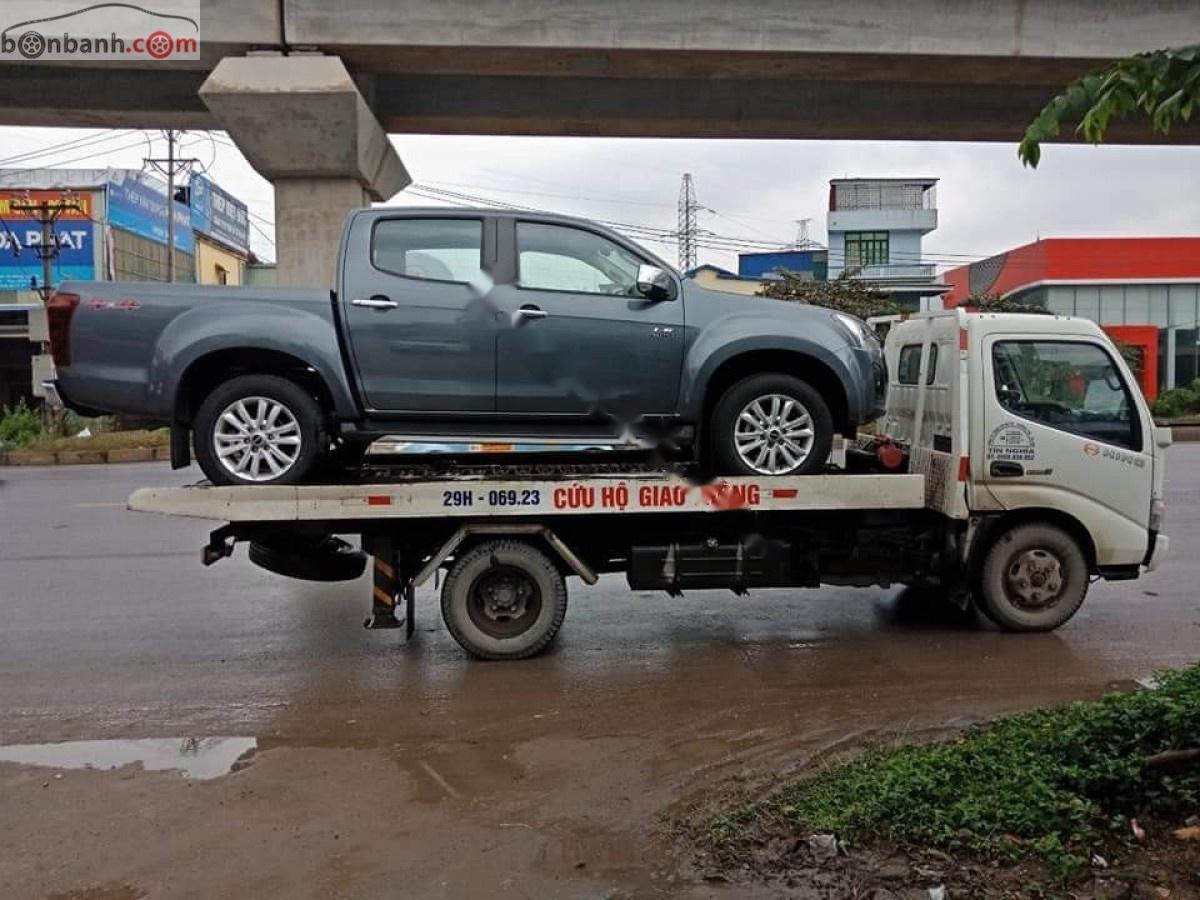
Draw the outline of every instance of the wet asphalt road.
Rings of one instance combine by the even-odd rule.
[[[329,891],[308,881],[346,856],[347,844],[312,847],[293,859],[287,844],[214,870],[195,849],[208,828],[198,793],[177,791],[178,776],[145,774],[145,835],[129,825],[127,853],[113,856],[111,833],[92,846],[70,828],[90,808],[102,819],[123,802],[112,773],[81,773],[75,813],[36,800],[42,775],[0,764],[12,780],[8,814],[0,807],[0,846],[81,840],[74,861],[48,863],[36,849],[0,862],[0,879],[30,896],[113,880],[161,896],[189,896],[161,872],[192,873],[198,896],[265,878],[262,895],[373,896],[402,872],[414,896],[466,896],[503,887],[508,896],[599,896],[616,885],[643,895],[714,891],[679,878],[663,835],[663,817],[735,779],[752,784],[864,739],[945,729],[1035,704],[1095,696],[1112,685],[1200,659],[1200,447],[1191,443],[1168,451],[1168,517],[1173,553],[1161,571],[1134,583],[1095,584],[1078,617],[1054,635],[1014,636],[967,626],[894,590],[762,590],[743,600],[727,592],[695,592],[684,599],[630,592],[620,576],[606,576],[592,589],[571,580],[571,606],[558,642],[544,657],[520,663],[485,664],[468,660],[441,625],[433,590],[419,592],[417,640],[406,647],[398,632],[365,632],[368,584],[316,585],[284,579],[251,567],[241,546],[233,559],[205,569],[198,559],[210,523],[129,513],[123,502],[136,486],[188,483],[197,476],[158,464],[0,470],[0,744],[101,738],[241,735],[258,737],[262,752],[250,768],[212,783],[240,784],[246,822],[283,808],[310,824],[336,803],[342,815],[352,814],[364,767],[380,766],[379,789],[362,795],[341,839],[361,824],[360,851],[380,837],[370,818],[397,816],[389,834],[407,833],[402,849],[358,858]],[[137,848],[167,827],[177,829],[172,841],[139,863]],[[177,792],[191,804],[186,823],[175,821]]]

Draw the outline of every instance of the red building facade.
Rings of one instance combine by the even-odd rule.
[[[974,294],[1009,297],[1062,314],[1083,316],[1099,323],[1116,338],[1136,348],[1143,357],[1140,380],[1147,395],[1152,398],[1162,389],[1185,385],[1200,376],[1200,237],[1104,238],[1048,238],[945,273],[942,279],[952,286],[944,299],[947,309],[958,305]]]

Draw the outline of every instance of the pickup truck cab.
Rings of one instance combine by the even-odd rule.
[[[57,381],[49,387],[74,409],[153,416],[172,423],[172,462],[179,467],[190,462],[189,437],[203,471],[215,484],[296,483],[315,478],[330,455],[354,460],[380,435],[429,440],[673,441],[725,473],[803,475],[823,467],[835,433],[850,434],[881,411],[885,382],[881,345],[861,320],[822,308],[706,290],[639,246],[595,223],[555,215],[472,209],[373,209],[352,212],[343,229],[334,289],[238,288],[131,283],[65,282],[48,306]]]

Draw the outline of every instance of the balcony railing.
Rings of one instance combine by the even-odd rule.
[[[891,209],[936,209],[936,188],[921,184],[840,184],[834,186],[830,209],[834,211]]]
[[[855,277],[873,281],[896,280],[900,279],[909,280],[933,280],[936,273],[936,264],[881,264],[858,267],[848,263],[846,269],[857,270]]]

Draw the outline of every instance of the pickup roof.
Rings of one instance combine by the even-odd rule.
[[[146,415],[172,423],[172,461],[178,468],[190,462],[189,434],[204,472],[216,483],[294,483],[311,478],[331,452],[353,460],[376,437],[605,440],[668,437],[721,470],[745,474],[806,474],[823,466],[834,433],[850,434],[881,410],[886,377],[880,345],[864,322],[826,309],[706,290],[625,237],[592,222],[554,215],[471,209],[373,209],[351,212],[342,231],[334,289],[216,287],[149,283],[64,282],[48,306],[57,381],[48,387],[74,410]]]

